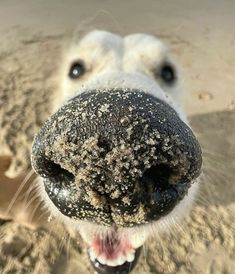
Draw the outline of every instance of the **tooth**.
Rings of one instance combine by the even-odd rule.
[[[110,266],[116,267],[115,266],[121,265],[126,261],[126,257],[122,255],[118,255],[120,256],[116,259],[112,260],[107,260],[106,264]]]
[[[130,242],[133,247],[137,249],[138,247],[142,246],[145,241],[146,241],[147,237],[148,236],[144,233],[140,234],[132,233],[134,234],[130,234],[129,239]]]
[[[128,262],[132,262],[134,260],[135,256],[135,254],[133,253],[129,253],[126,258]]]
[[[126,260],[126,258],[122,255],[120,255],[117,260],[117,265],[122,265]]]
[[[95,262],[95,266],[98,268],[100,264],[98,263],[100,262]]]
[[[107,260],[105,256],[101,255],[96,259],[102,264],[107,264]]]
[[[92,248],[89,248],[88,252],[90,256],[91,260],[92,259],[94,258],[95,260],[98,256],[98,253],[95,249],[91,247]]]
[[[95,261],[96,257],[97,257],[94,250],[90,248],[88,252],[89,254],[90,259],[93,261]]]
[[[117,260],[107,260],[107,263],[106,263],[108,266],[112,266],[113,267],[117,266]]]

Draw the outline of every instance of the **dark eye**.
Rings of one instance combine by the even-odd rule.
[[[69,72],[69,74],[68,74],[71,79],[77,79],[81,77],[85,72],[85,67],[83,63],[81,62],[74,62],[71,66]]]
[[[160,73],[160,75],[164,82],[165,82],[169,84],[173,84],[171,83],[175,82],[176,78],[175,71],[172,65],[168,64],[166,64],[162,66]]]

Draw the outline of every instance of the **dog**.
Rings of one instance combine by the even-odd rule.
[[[128,35],[124,37],[110,32],[95,30],[85,35],[77,42],[72,44],[61,70],[62,85],[53,112],[36,135],[33,142],[31,156],[32,166],[37,176],[37,184],[39,195],[51,214],[67,226],[77,229],[86,243],[91,264],[98,273],[129,273],[137,263],[144,242],[155,233],[159,233],[174,225],[174,222],[187,214],[197,193],[199,188],[202,159],[200,146],[180,105],[181,83],[180,71],[170,52],[160,39],[152,35],[140,33]]]

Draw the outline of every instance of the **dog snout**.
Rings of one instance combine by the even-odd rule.
[[[190,128],[182,121],[176,111],[166,103],[156,97],[138,90],[130,90],[116,89],[114,90],[92,90],[88,92],[84,92],[70,100],[48,119],[34,140],[32,151],[32,163],[35,170],[43,179],[45,190],[53,203],[63,214],[71,218],[87,220],[101,224],[110,225],[114,223],[121,226],[130,226],[150,222],[158,219],[167,214],[183,199],[194,180],[199,176],[201,167],[201,150],[198,142]]]

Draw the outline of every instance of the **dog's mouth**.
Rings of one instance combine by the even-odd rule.
[[[90,245],[88,249],[88,256],[92,265],[96,271],[100,274],[116,273],[118,274],[123,273],[121,274],[129,273],[135,266],[137,262],[141,252],[141,245],[137,245],[131,242],[127,237],[121,236],[119,234],[116,230],[112,230],[111,232],[104,236],[95,236]]]

